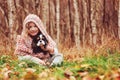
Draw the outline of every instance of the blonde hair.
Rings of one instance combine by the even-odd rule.
[[[29,22],[25,24],[26,27],[22,30],[22,34],[21,35],[26,38],[28,37],[28,30],[27,25],[28,27]]]

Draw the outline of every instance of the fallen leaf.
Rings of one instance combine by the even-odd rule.
[[[39,78],[44,78],[48,77],[48,73],[44,71],[45,72],[43,72],[39,74]]]
[[[71,77],[68,79],[72,80],[76,80],[77,79],[73,76],[69,76]]]
[[[33,73],[29,72],[28,72],[24,75],[23,79],[24,77],[24,80],[37,80],[38,76]]]
[[[89,73],[85,71],[86,72],[78,72],[78,74],[82,77],[87,75]]]
[[[115,80],[120,80],[120,76],[118,76],[113,79]]]
[[[87,64],[82,64],[81,67],[83,67],[87,68],[91,65]]]
[[[69,77],[73,75],[73,71],[72,73],[69,69],[66,69],[64,73],[65,77],[69,78]]]
[[[30,68],[26,68],[26,71],[32,73],[33,73],[37,70],[36,69]]]
[[[3,74],[4,78],[4,80],[8,80],[10,78],[9,74],[14,72],[10,70],[7,71]]]
[[[86,76],[81,79],[83,80],[92,80],[94,79],[89,76]]]

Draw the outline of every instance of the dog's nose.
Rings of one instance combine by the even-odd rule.
[[[42,42],[41,39],[40,42]]]

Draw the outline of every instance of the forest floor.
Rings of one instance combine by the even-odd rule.
[[[64,57],[64,61],[63,61],[62,65],[52,66],[54,67],[49,67],[41,66],[31,62],[27,61],[18,61],[16,57],[13,55],[14,49],[8,52],[4,51],[4,48],[1,47],[2,50],[0,52],[1,56],[0,57],[0,80],[120,80],[120,51],[117,43],[113,41],[111,42],[113,43],[109,43],[99,46],[100,47],[95,49],[87,48],[82,48],[79,50],[77,50],[74,48],[69,49],[63,48],[60,47],[60,52],[63,53]]]

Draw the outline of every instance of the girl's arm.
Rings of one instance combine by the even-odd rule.
[[[25,39],[20,37],[18,37],[17,40],[16,48],[14,53],[20,57],[24,57],[23,60],[25,57],[25,61],[26,59],[30,60],[29,59],[36,63],[38,62],[38,64],[40,64],[45,65],[45,62],[37,57],[41,57],[43,55],[36,55],[34,54],[32,49],[27,47],[25,41]],[[26,58],[26,56],[27,56],[27,57]],[[29,56],[31,57],[28,57]]]
[[[43,50],[48,51],[51,53],[49,54],[54,54],[54,47],[52,45],[48,44],[45,49],[44,46],[40,46]]]
[[[17,40],[16,49],[15,50],[15,54],[22,55],[28,54],[32,54],[32,49],[28,48],[25,44],[25,43],[24,39],[19,36]]]

